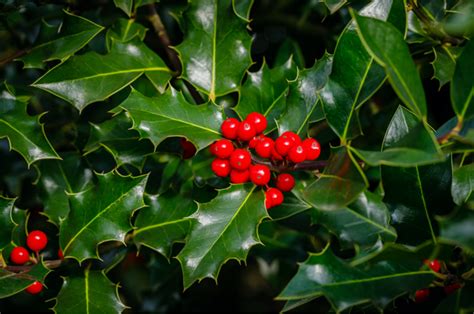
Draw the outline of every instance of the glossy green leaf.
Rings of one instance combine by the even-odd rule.
[[[474,43],[471,39],[466,45],[463,50],[457,61],[452,82],[451,83],[451,99],[454,111],[458,117],[458,120],[462,121],[467,118],[474,116],[474,84],[472,78],[472,74],[474,71]]]
[[[65,277],[62,287],[56,299],[56,303],[53,309],[56,313],[69,313],[73,314],[86,313],[121,313],[126,307],[119,298],[118,293],[118,285],[114,285],[101,271],[96,271],[86,268],[83,274]]]
[[[347,0],[320,0],[320,2],[324,3],[324,4],[330,12],[332,14],[333,14],[339,10],[341,8],[347,3]]]
[[[387,242],[394,242],[397,236],[395,231],[390,225],[390,214],[381,197],[368,191],[364,191],[355,201],[344,208],[329,211],[313,209],[312,214],[313,223],[324,225],[327,228],[337,236],[343,245],[352,244],[356,244],[363,247],[370,247],[379,240],[379,238]]]
[[[357,304],[370,302],[379,308],[383,308],[393,299],[401,294],[427,286],[435,277],[433,272],[414,268],[395,256],[391,259],[380,261],[367,266],[363,264],[353,267],[335,256],[328,248],[318,254],[310,253],[309,257],[300,267],[295,276],[277,298],[283,300],[297,300],[324,295],[334,308],[338,312]]]
[[[351,148],[352,151],[371,166],[384,165],[406,167],[435,163],[444,160],[445,158],[438,145],[435,135],[424,122],[419,121],[415,115],[405,108],[400,106],[395,113],[386,131],[384,139],[383,148],[381,152],[363,150]]]
[[[20,209],[16,207],[13,207],[11,215],[14,225],[11,235],[11,239],[12,243],[18,246],[23,246],[26,240],[27,226],[29,215],[27,210]]]
[[[13,205],[16,199],[11,199],[0,196],[0,251],[7,245],[10,243],[11,239],[12,231],[15,226],[15,224],[12,218]]]
[[[250,17],[250,13],[254,0],[233,0],[233,3],[236,14],[243,18],[244,19],[249,19]]]
[[[199,90],[209,95],[210,99],[214,101],[216,97],[238,89],[243,76],[246,70],[252,63],[250,56],[251,37],[246,30],[248,21],[235,13],[234,2],[230,0],[203,0],[198,2],[190,2],[188,8],[184,14],[184,38],[182,43],[176,47],[180,55],[183,66],[183,77],[192,83]]]
[[[310,119],[318,104],[318,96],[317,94],[326,83],[331,72],[332,62],[332,57],[326,53],[321,59],[316,61],[312,68],[302,70],[298,72],[297,78],[289,83],[289,90],[286,99],[286,108],[279,118],[278,128],[280,134],[286,131],[292,131],[305,137],[307,129],[307,125],[310,121]]]
[[[116,7],[122,10],[126,15],[130,17],[132,12],[133,2],[133,0],[113,0]]]
[[[470,209],[466,207],[461,207],[456,210],[456,212],[447,217],[442,217],[438,218],[440,226],[440,238],[443,242],[447,242],[456,245],[460,246],[464,249],[472,253],[474,252],[474,234],[472,231],[472,227],[474,224],[474,210]]]
[[[355,137],[360,134],[360,129],[358,119],[357,107],[364,103],[380,86],[385,79],[385,74],[383,70],[366,51],[356,31],[354,23],[351,21],[342,34],[340,35],[334,55],[332,70],[327,83],[324,87],[320,94],[328,123],[337,135],[344,141]],[[385,0],[379,0],[371,3],[364,8],[360,13],[365,16],[371,16],[383,20],[389,20],[392,16],[405,20],[404,11],[405,9],[401,1]],[[402,29],[404,29],[404,23]]]
[[[270,216],[271,216],[272,220],[279,220],[286,219],[293,216],[301,213],[311,208],[311,206],[291,193],[284,193],[284,200],[282,204],[278,206],[272,208],[269,212]]]
[[[5,298],[20,292],[25,289],[35,281],[39,281],[44,282],[44,279],[49,272],[49,270],[40,262],[28,270],[17,272],[11,272],[7,270],[0,267],[0,299]]]
[[[184,287],[188,288],[194,281],[209,277],[216,279],[222,265],[231,258],[244,262],[251,247],[260,242],[257,232],[257,228],[261,221],[268,215],[264,205],[264,196],[262,192],[256,192],[253,184],[246,185],[233,185],[227,189],[219,191],[218,196],[208,203],[198,204],[198,210],[193,216],[193,223],[191,232],[183,249],[177,257],[182,266]]]
[[[21,154],[29,166],[35,161],[43,159],[57,159],[59,157],[50,144],[44,133],[43,126],[38,122],[41,116],[35,117],[27,115],[27,103],[19,101],[5,91],[0,96],[0,138],[7,137],[11,148]]]
[[[439,139],[443,139],[449,136],[449,141],[443,144],[443,151],[450,153],[465,153],[474,152],[474,117],[467,119],[463,120],[460,130],[455,135],[450,132],[458,126],[458,119],[456,115],[442,125],[436,132],[436,137]]]
[[[59,225],[60,221],[68,215],[69,211],[69,202],[67,194],[82,192],[93,186],[93,174],[92,170],[85,166],[85,162],[75,153],[63,154],[61,161],[51,160],[47,160],[37,163],[38,177],[37,184],[44,208],[44,212],[52,222]]]
[[[125,19],[119,18],[115,23],[107,32],[106,36],[108,49],[110,51],[114,41],[127,42],[137,37],[138,37],[140,41],[144,40],[147,30],[142,24],[136,23],[134,19]]]
[[[111,50],[107,55],[102,55],[92,52],[73,57],[55,67],[34,82],[33,86],[47,91],[71,103],[80,111],[85,108],[88,104],[105,99],[127,86],[143,74],[161,91],[171,77],[171,73],[159,56],[139,41],[132,41],[127,43],[114,42]]]
[[[108,241],[124,241],[125,235],[131,228],[130,219],[133,212],[144,205],[143,198],[146,176],[136,177],[124,177],[114,172],[103,174],[97,174],[98,182],[95,187],[69,196],[70,204],[70,211],[68,217],[61,222],[59,241],[65,257],[72,257],[80,261],[90,258],[97,258],[96,246],[100,243]]]
[[[145,202],[148,206],[140,210],[135,223],[136,228],[133,234],[136,245],[144,245],[156,250],[168,258],[170,257],[172,245],[176,242],[183,242],[185,238],[188,234],[191,226],[191,220],[188,216],[195,212],[197,207],[195,202],[190,198],[172,191],[159,195],[146,195]]]
[[[18,59],[24,63],[24,68],[43,68],[46,61],[59,60],[63,61],[85,46],[91,40],[105,28],[91,21],[84,18],[65,11],[65,17],[63,22],[59,28],[47,25],[44,21],[36,45],[24,56]]]
[[[424,90],[418,73],[404,38],[404,34],[399,31],[396,27],[389,23],[368,17],[364,17],[355,13],[353,14],[359,36],[370,55],[374,58],[376,62],[383,66],[391,84],[398,96],[408,108],[412,110],[420,119],[424,119],[427,114],[427,108]]]
[[[267,132],[277,127],[275,121],[285,109],[285,96],[288,92],[288,80],[294,79],[297,74],[296,66],[291,57],[283,65],[270,69],[265,62],[258,72],[249,72],[247,78],[240,91],[240,97],[238,105],[234,109],[243,120],[250,112],[258,112],[264,114],[267,118],[268,125]]]
[[[453,77],[457,59],[459,55],[462,50],[458,47],[452,47],[440,46],[442,47],[433,48],[435,58],[432,63],[433,67],[434,73],[433,77],[439,80],[440,88],[447,83],[451,81]]]
[[[198,149],[202,149],[221,137],[220,132],[220,127],[223,121],[223,115],[219,108],[211,103],[209,103],[197,106],[187,103],[183,95],[172,88],[170,88],[166,93],[158,97],[152,98],[147,97],[134,90],[130,95],[120,106],[128,112],[133,122],[133,128],[139,131],[142,138],[149,138],[155,146],[168,137],[177,136],[183,136],[195,144]]]
[[[472,193],[474,189],[474,164],[469,164],[471,165],[466,165],[461,167],[457,169],[453,172],[453,178],[452,182],[451,191],[455,204],[461,205],[466,202],[470,201],[474,201],[473,196],[472,198]]]
[[[366,180],[365,176],[359,166],[350,153],[345,147],[338,147],[332,149],[332,154],[328,161],[328,165],[318,179],[308,186],[304,191],[303,196],[304,200],[316,208],[323,210],[336,210],[344,207],[355,200],[361,192],[365,190],[368,184]]]

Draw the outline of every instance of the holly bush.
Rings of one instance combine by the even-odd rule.
[[[338,311],[409,311],[466,312],[474,309],[474,193],[474,127],[474,43],[469,40],[474,32],[474,4],[468,0],[322,0],[318,1],[186,0],[43,1],[1,0],[0,5],[0,195],[0,310],[49,310],[61,313],[144,311]],[[264,117],[265,127],[256,126],[254,117]],[[215,146],[208,148],[223,137],[234,139]]]

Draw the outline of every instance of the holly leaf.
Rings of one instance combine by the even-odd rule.
[[[452,181],[451,191],[454,201],[457,205],[461,205],[469,201],[474,201],[471,196],[474,189],[474,164],[469,164],[471,165],[466,165],[459,168],[454,171]]]
[[[102,242],[111,241],[123,241],[127,232],[131,229],[130,218],[133,212],[144,205],[143,198],[144,189],[147,177],[143,176],[137,177],[124,177],[114,172],[103,174],[97,174],[98,182],[96,186],[85,191],[69,195],[70,205],[70,211],[67,217],[60,224],[60,233],[59,241],[65,257],[71,257],[76,259],[80,262],[88,258],[97,258],[96,246]]]
[[[184,13],[184,19],[183,28],[184,38],[182,43],[176,47],[183,64],[183,77],[192,83],[199,90],[209,95],[209,99],[214,101],[216,97],[238,89],[243,76],[246,70],[252,63],[250,55],[251,38],[246,28],[249,21],[235,13],[234,1],[230,0],[219,1],[215,0],[204,0],[197,2],[190,2],[187,9]]]
[[[11,242],[12,232],[15,226],[15,224],[12,218],[13,204],[14,206],[15,199],[4,198],[3,196],[0,196],[0,251]]]
[[[269,212],[271,217],[273,221],[286,219],[293,216],[303,212],[311,208],[311,206],[296,196],[292,193],[285,193],[283,203],[275,207]]]
[[[105,28],[84,18],[65,11],[65,17],[63,22],[59,28],[47,24],[43,22],[36,44],[26,55],[18,59],[23,62],[25,68],[44,68],[44,62],[55,60],[59,60],[63,61],[85,46],[89,42],[99,33]]]
[[[432,63],[433,68],[434,72],[433,78],[436,78],[439,82],[440,88],[447,83],[451,81],[453,77],[457,59],[462,50],[461,48],[457,47],[452,47],[441,46],[432,49],[435,57]]]
[[[428,286],[435,277],[434,272],[412,267],[412,265],[394,255],[389,259],[370,264],[363,264],[354,267],[334,255],[327,247],[323,252],[318,254],[310,253],[308,258],[299,268],[297,273],[277,298],[281,300],[300,300],[324,295],[336,311],[340,312],[357,304],[369,302],[381,309],[399,295],[424,287]]]
[[[321,98],[328,123],[337,135],[344,141],[355,137],[361,133],[356,109],[372,96],[379,88],[385,79],[385,74],[383,70],[367,52],[355,28],[355,22],[351,22],[339,37],[333,60],[332,71],[326,84],[320,93]],[[399,1],[378,0],[371,3],[361,10],[360,15],[371,16],[380,20],[405,19],[405,9],[403,3]],[[404,30],[405,25],[403,22],[400,29]]]
[[[438,221],[440,225],[440,240],[454,245],[461,246],[465,250],[474,253],[474,234],[472,231],[472,227],[474,223],[474,210],[470,209],[466,207],[459,207],[454,213],[447,217],[439,217]]]
[[[35,265],[30,268],[30,269],[18,272],[11,272],[5,269],[0,267],[0,299],[5,298],[18,293],[25,289],[35,281],[44,282],[44,279],[49,272],[49,271],[43,264],[43,262],[40,262]]]
[[[170,87],[166,93],[158,97],[150,98],[145,96],[133,89],[129,96],[120,106],[128,112],[133,122],[133,128],[139,132],[142,138],[149,138],[155,146],[168,137],[176,136],[185,137],[195,145],[198,150],[207,146],[221,137],[219,130],[223,120],[223,114],[217,107],[211,103],[204,104],[198,106],[187,103],[183,95],[179,92]]]
[[[264,61],[259,71],[255,72],[248,72],[247,79],[241,88],[239,102],[234,109],[243,121],[250,112],[259,112],[266,116],[268,124],[266,132],[269,132],[276,127],[275,120],[279,118],[285,107],[285,96],[288,92],[288,80],[296,78],[297,73],[297,69],[295,64],[291,57],[282,65],[270,69]]]
[[[241,0],[237,1],[234,1],[233,3],[236,14],[240,16],[243,19],[249,19],[250,17],[250,13],[254,0]]]
[[[357,32],[368,53],[372,56],[377,63],[384,67],[386,73],[391,84],[398,96],[408,108],[412,110],[420,120],[426,118],[427,108],[424,90],[418,73],[404,38],[404,34],[392,24],[377,19],[361,16],[352,12],[356,26]]]
[[[0,96],[0,138],[6,137],[10,143],[10,148],[20,153],[27,163],[28,167],[35,161],[43,159],[58,159],[60,158],[54,150],[45,135],[43,126],[39,121],[42,116],[32,117],[27,114],[27,103],[16,99],[11,95],[4,91]]]
[[[159,91],[163,89],[171,77],[171,73],[159,56],[152,51],[141,42],[137,40],[124,43],[114,41],[110,52],[104,55],[93,52],[89,52],[82,55],[72,57],[65,62],[60,64],[49,71],[32,84],[32,86],[42,89],[73,104],[80,111],[90,104],[107,98],[130,84],[144,73]]]
[[[472,74],[474,71],[474,43],[471,39],[465,46],[457,61],[450,89],[453,109],[457,116],[459,121],[470,118],[474,116],[474,85],[472,82]]]
[[[405,167],[436,163],[444,160],[445,156],[440,149],[435,136],[433,132],[426,123],[422,122],[412,113],[404,107],[399,106],[392,119],[386,131],[383,143],[383,148],[381,152],[357,149],[350,147],[351,150],[371,166],[383,165]]]
[[[137,22],[136,24],[134,19],[125,19],[119,18],[112,26],[107,32],[106,37],[107,46],[109,51],[111,50],[114,40],[119,41],[124,43],[130,41],[136,37],[141,41],[143,41],[147,32],[147,28]]]
[[[185,289],[197,280],[209,277],[216,279],[222,265],[231,258],[240,261],[244,261],[251,247],[260,242],[257,232],[257,228],[261,221],[268,216],[264,203],[263,193],[254,191],[256,187],[252,184],[245,185],[231,185],[228,189],[220,190],[216,198],[208,203],[198,204],[198,211],[192,216],[193,222],[186,244],[177,257],[182,267],[184,285]]]
[[[126,307],[119,298],[118,293],[118,285],[114,285],[101,271],[94,271],[86,268],[83,274],[65,277],[62,287],[56,299],[56,303],[53,309],[56,313],[121,313]]]
[[[61,220],[65,218],[69,212],[69,202],[67,194],[78,193],[87,190],[93,186],[93,171],[87,167],[82,159],[75,153],[63,154],[63,161],[50,160],[40,161],[36,166],[39,174],[38,179],[35,183],[38,186],[44,208],[44,212],[53,223],[59,225]]]
[[[441,301],[437,307],[434,311],[434,313],[466,313],[474,311],[474,301],[472,297],[474,294],[474,284],[470,281],[466,281],[463,287],[447,297]]]
[[[368,191],[364,191],[354,202],[343,208],[329,211],[314,209],[312,211],[312,220],[314,224],[319,224],[323,225],[337,236],[340,240],[342,244],[348,246],[354,244],[363,247],[372,247],[380,238],[385,242],[394,242],[397,236],[395,231],[390,225],[390,214],[381,197]]]
[[[140,210],[135,223],[135,229],[133,234],[135,243],[139,246],[144,245],[157,251],[168,258],[170,257],[172,246],[174,242],[184,242],[185,237],[188,235],[191,225],[191,220],[188,216],[195,212],[197,207],[192,198],[187,197],[172,191],[159,195],[145,195],[145,202],[148,206]]]
[[[114,2],[115,6],[123,11],[126,15],[130,17],[132,12],[133,2],[133,0],[114,0]]]
[[[311,184],[304,190],[303,195],[304,200],[316,208],[323,210],[336,210],[344,207],[355,200],[361,192],[365,190],[368,185],[367,180],[359,166],[345,146],[332,149],[332,153],[328,161],[328,165],[318,179]]]
[[[347,0],[319,0],[319,2],[323,3],[330,12],[330,14],[334,14],[336,12],[341,8],[347,3]]]

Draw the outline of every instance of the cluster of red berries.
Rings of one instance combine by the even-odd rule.
[[[267,121],[264,115],[256,112],[248,114],[244,121],[239,121],[234,118],[228,118],[221,124],[221,132],[225,139],[221,139],[213,143],[210,148],[212,154],[216,157],[213,161],[211,167],[216,176],[225,177],[230,176],[230,181],[235,184],[244,183],[250,181],[256,185],[267,187],[265,205],[267,209],[281,204],[284,198],[282,192],[288,192],[294,187],[295,181],[292,175],[288,173],[280,173],[275,180],[276,188],[267,186],[271,178],[271,171],[269,166],[259,163],[253,158],[250,149],[260,158],[268,159],[269,164],[279,168],[286,165],[290,166],[308,160],[316,160],[320,154],[320,145],[314,138],[309,138],[302,141],[298,135],[289,131],[283,133],[275,140],[263,134],[267,126]]]
[[[47,236],[43,231],[36,230],[29,233],[26,240],[26,243],[29,249],[37,253],[45,248],[48,242]],[[21,246],[17,246],[11,251],[10,258],[11,262],[18,265],[23,265],[31,260],[30,255],[28,251],[25,247]],[[37,294],[41,292],[43,288],[42,282],[36,281],[25,290],[31,294]]]

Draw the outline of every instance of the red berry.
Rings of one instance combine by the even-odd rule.
[[[276,152],[275,145],[272,150],[272,160],[276,161],[280,161],[284,159],[283,158],[277,151]]]
[[[415,301],[416,303],[420,303],[425,301],[428,299],[430,292],[430,290],[428,289],[420,289],[415,292]]]
[[[31,285],[26,288],[26,292],[27,292],[34,295],[37,294],[38,294],[43,290],[43,286],[41,282],[37,281],[36,281],[31,284]]]
[[[319,142],[312,138],[308,138],[304,140],[302,144],[305,149],[307,154],[306,159],[309,160],[314,160],[318,158],[320,154],[320,146]]]
[[[196,152],[196,148],[192,142],[188,141],[184,138],[181,138],[180,143],[183,151],[182,155],[183,159],[188,159],[192,157],[193,157]]]
[[[43,250],[46,246],[48,242],[47,235],[43,232],[38,230],[34,230],[36,231],[33,231],[28,234],[26,242],[27,242],[27,246],[33,251],[37,252]]]
[[[238,131],[238,138],[243,141],[250,141],[254,136],[255,138],[256,133],[255,126],[254,128],[253,124],[247,121],[243,121],[240,125]]]
[[[251,148],[255,148],[262,139],[267,138],[262,134],[256,136],[250,140],[248,145],[250,149]]]
[[[282,192],[276,188],[270,188],[266,191],[265,195],[266,197],[265,201],[265,205],[267,209],[280,205],[283,202],[284,198]]]
[[[58,249],[57,255],[59,259],[63,260],[64,259],[64,255],[62,250],[60,249]]]
[[[256,153],[261,157],[264,158],[268,158],[272,156],[272,152],[274,145],[274,141],[270,138],[264,138],[259,142],[255,148]]]
[[[245,170],[241,171],[233,169],[232,169],[230,173],[230,181],[235,184],[239,184],[247,182],[249,179],[249,174],[250,176],[249,170]]]
[[[299,163],[305,160],[306,160],[306,151],[302,145],[298,145],[294,146],[289,150],[288,155],[289,160],[293,162],[294,163]]]
[[[282,156],[286,156],[291,148],[295,145],[297,144],[295,140],[291,135],[285,134],[286,132],[276,139],[275,144],[275,148],[278,153]]]
[[[212,171],[218,176],[223,177],[225,177],[229,175],[231,169],[230,164],[228,160],[224,159],[215,158],[212,163],[211,166]]]
[[[244,149],[235,149],[233,153],[231,154],[230,159],[230,164],[232,168],[239,170],[244,170],[248,169],[251,163],[251,156],[248,150]]]
[[[228,118],[222,123],[221,127],[221,131],[224,137],[225,137],[229,139],[236,139],[238,135],[238,131],[240,123],[237,119],[233,118]]]
[[[293,176],[290,174],[283,173],[283,174],[278,175],[276,181],[276,185],[279,190],[286,192],[291,191],[295,184],[295,180]]]
[[[449,295],[453,293],[462,287],[461,286],[459,283],[455,283],[444,287],[444,290],[445,294]]]
[[[270,170],[267,166],[263,165],[256,165],[251,167],[250,172],[250,180],[256,185],[260,185],[260,186],[268,184],[270,180],[271,175]]]
[[[301,139],[296,133],[289,131],[287,131],[282,134],[283,137],[283,135],[288,137],[294,141],[295,143],[299,144],[301,143]]]
[[[249,114],[248,114],[245,120],[248,121],[253,124],[254,127],[257,133],[261,133],[262,132],[266,129],[267,125],[267,120],[265,116],[264,115],[257,112],[253,112]]]
[[[432,260],[424,260],[424,264],[425,264],[431,269],[436,272],[439,272],[441,268],[441,266],[440,262],[436,259]]]
[[[226,159],[229,158],[234,150],[234,146],[232,142],[226,139],[222,139],[217,141],[211,146],[211,153],[217,157],[222,159]]]
[[[10,259],[13,263],[18,265],[22,265],[28,262],[30,259],[29,252],[23,247],[19,246],[12,249],[10,256]]]

